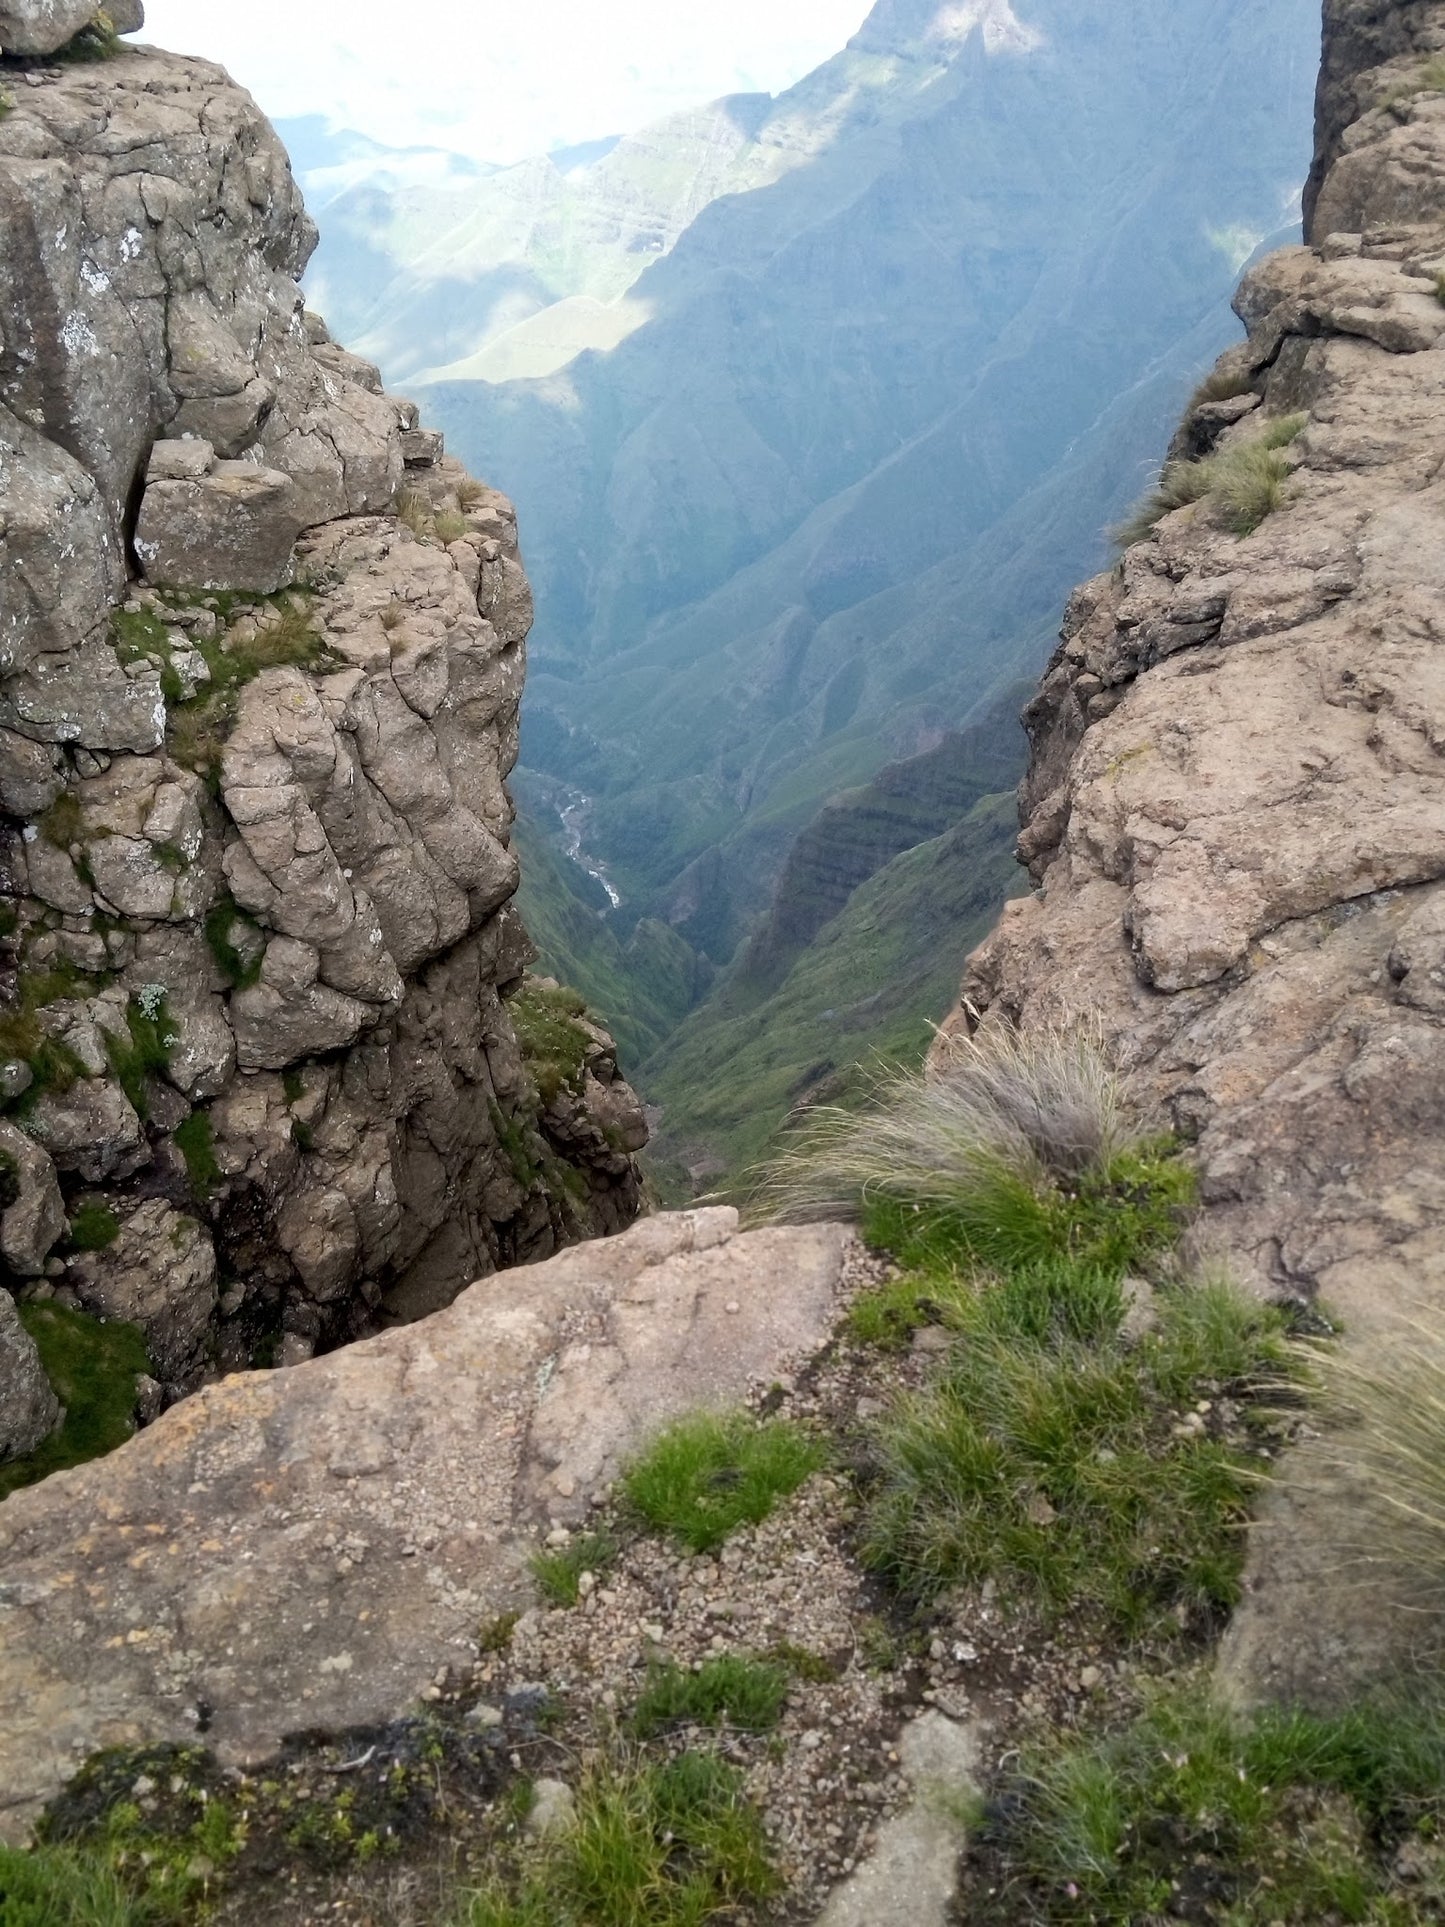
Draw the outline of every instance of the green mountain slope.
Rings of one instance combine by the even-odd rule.
[[[692,1014],[641,1073],[650,1096],[663,1110],[652,1152],[667,1190],[675,1195],[740,1177],[773,1147],[787,1118],[803,1104],[860,1100],[872,1066],[920,1061],[936,1023],[956,996],[961,959],[989,931],[1001,903],[1025,885],[1012,855],[1018,819],[1013,794],[985,798],[945,834],[893,859],[852,895],[843,910],[813,938],[777,989],[759,1002],[726,981],[716,996]]]

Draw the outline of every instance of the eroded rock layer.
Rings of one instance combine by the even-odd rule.
[[[1263,1289],[1318,1296],[1342,1312],[1360,1342],[1397,1312],[1445,1297],[1445,314],[1445,5],[1329,0],[1309,246],[1273,255],[1245,279],[1236,306],[1249,331],[1182,429],[1175,454],[1224,457],[1204,498],[1160,515],[1151,532],[1072,599],[1060,648],[1026,717],[1034,754],[1022,798],[1021,854],[1038,884],[970,961],[957,1023],[1097,1020],[1162,1117],[1197,1144],[1209,1239]],[[1319,1553],[1330,1523],[1317,1520],[1290,1553],[1287,1533],[1261,1536],[1253,1594],[1232,1638],[1251,1690],[1338,1690],[1346,1647],[1357,1663],[1391,1616],[1321,1592]],[[1239,479],[1251,462],[1266,486],[1241,500]]]
[[[443,455],[441,442],[304,308],[297,280],[316,241],[281,146],[252,101],[216,67],[142,48],[42,65],[73,25],[61,7],[11,0],[0,22],[0,63],[0,926],[0,1090],[12,1200],[0,1223],[0,1251],[17,1286],[144,1326],[159,1380],[174,1394],[223,1369],[306,1356],[319,1346],[444,1305],[472,1278],[628,1223],[640,1207],[635,1152],[647,1131],[606,1034],[523,978],[533,951],[509,904],[518,880],[506,778],[514,763],[531,602],[510,505]],[[514,1022],[517,995],[537,1003],[531,1032]]]

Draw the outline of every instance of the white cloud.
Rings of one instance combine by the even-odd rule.
[[[604,8],[592,0],[531,0],[503,9],[460,0],[184,0],[147,0],[147,41],[220,61],[275,118],[317,113],[393,145],[439,142],[491,161],[508,162],[561,145],[634,129],[669,112],[732,91],[780,91],[842,46],[868,12],[868,0],[730,0],[724,8],[662,0],[618,0]]]

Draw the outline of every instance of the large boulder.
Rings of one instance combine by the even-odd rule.
[[[40,57],[56,51],[97,18],[98,9],[94,0],[0,0],[0,54]],[[114,0],[105,10],[106,18],[118,32],[136,32],[144,23],[143,0]]]
[[[402,1714],[444,1666],[471,1663],[478,1626],[530,1598],[529,1557],[552,1526],[582,1522],[625,1458],[670,1419],[700,1407],[731,1408],[817,1355],[843,1305],[849,1234],[835,1225],[737,1233],[737,1213],[721,1208],[653,1218],[623,1234],[478,1284],[436,1317],[284,1371],[235,1376],[176,1407],[111,1457],[11,1497],[0,1519],[0,1836],[16,1836],[89,1751],[107,1744],[193,1740],[199,1730],[227,1763],[263,1761],[298,1727],[346,1728]]]
[[[26,1456],[37,1449],[61,1421],[63,1411],[48,1380],[35,1345],[21,1323],[13,1298],[0,1288],[0,1462]]]
[[[148,580],[184,589],[273,592],[292,580],[292,555],[301,524],[293,483],[285,473],[244,461],[216,461],[207,472],[172,479],[153,462],[136,529],[135,548]],[[207,444],[199,442],[189,445],[200,451]]]

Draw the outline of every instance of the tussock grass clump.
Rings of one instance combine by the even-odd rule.
[[[1251,392],[1254,386],[1254,378],[1248,371],[1227,362],[1210,372],[1195,388],[1186,407],[1186,414],[1190,414],[1207,405],[1232,399]]]
[[[169,1065],[171,1052],[179,1040],[172,1026],[163,991],[157,986],[149,986],[131,999],[126,1012],[127,1035],[106,1031],[106,1050],[114,1076],[141,1120],[150,1117],[149,1080],[163,1075]]]
[[[1307,415],[1295,414],[1266,421],[1256,433],[1197,461],[1176,461],[1168,463],[1157,486],[1114,531],[1115,544],[1122,550],[1149,537],[1166,514],[1198,502],[1208,502],[1226,527],[1240,537],[1254,532],[1270,514],[1285,504],[1285,488],[1294,467],[1283,452],[1307,426]]]
[[[1445,307],[1445,268],[1435,273],[1433,285],[1436,299]]]
[[[0,1466],[0,1499],[55,1472],[102,1456],[125,1442],[133,1433],[137,1378],[151,1369],[143,1336],[137,1327],[119,1322],[105,1323],[47,1302],[33,1302],[20,1306],[21,1321],[36,1343],[46,1374],[67,1412],[63,1426],[31,1456]],[[0,1907],[0,1922],[9,1920]]]
[[[464,512],[472,510],[479,505],[489,492],[486,486],[471,476],[464,476],[457,482],[455,491],[460,507]]]
[[[625,1472],[622,1483],[627,1501],[649,1526],[667,1532],[694,1553],[713,1551],[738,1527],[761,1522],[779,1501],[791,1495],[825,1460],[824,1448],[799,1427],[784,1421],[761,1422],[742,1414],[730,1416],[698,1415],[672,1424]]]
[[[770,1898],[780,1890],[759,1816],[743,1795],[740,1776],[710,1752],[686,1752],[666,1762],[605,1761],[591,1767],[577,1788],[575,1822],[546,1841],[533,1863],[512,1880],[495,1879],[472,1897],[454,1927],[700,1927],[711,1919],[740,1918],[739,1909]]]
[[[1445,1711],[1437,1701],[1363,1703],[1333,1718],[1276,1710],[1243,1719],[1213,1703],[1202,1688],[1192,1684],[1158,1699],[1120,1732],[1084,1739],[1062,1734],[1028,1750],[981,1816],[969,1857],[966,1918],[995,1927],[1020,1923],[1140,1922],[1175,1918],[1228,1923],[1228,1927],[1311,1927],[1348,1921],[1390,1927],[1437,1918],[1445,1883]]]
[[[1118,1274],[1059,1261],[981,1280],[955,1303],[958,1342],[933,1386],[900,1401],[873,1438],[878,1470],[862,1528],[865,1559],[907,1597],[925,1602],[952,1585],[993,1579],[1009,1602],[1048,1618],[1081,1613],[1125,1637],[1208,1630],[1236,1601],[1246,1521],[1263,1468],[1245,1430],[1251,1409],[1265,1404],[1290,1369],[1282,1315],[1219,1284],[1179,1285],[1159,1294],[1155,1328],[1129,1340]]]
[[[615,1561],[620,1550],[618,1542],[611,1534],[603,1532],[576,1536],[566,1547],[537,1553],[529,1562],[531,1572],[543,1596],[554,1606],[568,1608],[576,1606],[580,1597],[580,1584],[583,1573],[598,1574],[607,1570]]]
[[[739,1655],[724,1654],[704,1662],[697,1672],[670,1662],[651,1667],[634,1712],[634,1725],[640,1737],[647,1738],[666,1728],[688,1724],[716,1727],[726,1723],[742,1731],[761,1732],[774,1727],[781,1717],[789,1689],[788,1675],[780,1666]]]
[[[1311,1455],[1310,1479],[1341,1488],[1342,1510],[1337,1529],[1339,1550],[1368,1567],[1372,1588],[1391,1570],[1408,1580],[1412,1603],[1445,1605],[1445,1331],[1438,1317],[1412,1319],[1366,1354],[1340,1349],[1318,1354],[1325,1401],[1338,1427]]]
[[[471,526],[464,514],[449,510],[439,510],[434,517],[434,532],[437,539],[442,545],[446,546],[461,539],[471,532]]]
[[[906,1073],[882,1088],[869,1111],[819,1110],[767,1180],[762,1197],[782,1217],[861,1213],[868,1236],[923,1272],[944,1275],[969,1261],[1002,1268],[1069,1258],[1081,1264],[1125,1268],[1174,1243],[1193,1198],[1193,1178],[1169,1144],[1143,1138],[1127,1117],[1120,1081],[1091,1034],[1050,1029],[1024,1038],[1006,1030],[954,1042],[951,1062],[937,1074]]]

